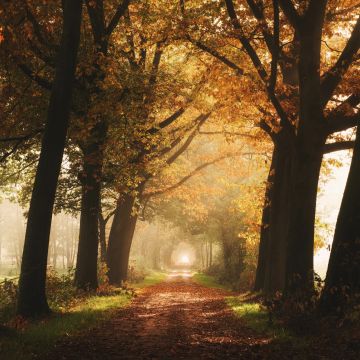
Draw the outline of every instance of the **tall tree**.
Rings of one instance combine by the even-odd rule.
[[[262,287],[269,291],[283,290],[286,285],[290,293],[298,287],[312,289],[314,227],[317,186],[321,163],[326,140],[332,133],[355,125],[354,119],[348,122],[326,107],[333,96],[339,94],[348,97],[354,90],[338,86],[344,75],[356,59],[355,55],[359,47],[358,40],[359,20],[355,26],[346,46],[335,64],[321,75],[321,49],[327,1],[309,1],[309,3],[299,3],[297,7],[290,1],[272,1],[267,5],[265,1],[242,1],[224,0],[228,21],[224,20],[224,32],[230,41],[238,41],[262,83],[264,92],[272,106],[272,110],[259,106],[259,111],[265,115],[265,121],[258,124],[267,132],[274,142],[274,177],[270,181],[273,187],[269,201],[271,205],[269,218],[268,245],[259,247],[262,251],[266,250],[268,259]],[[216,58],[234,71],[240,78],[245,79],[249,65],[232,60],[232,50],[228,54],[209,45],[209,35],[201,34],[200,40],[196,33],[185,36],[197,47]],[[325,19],[332,19],[335,12],[333,3]],[[283,46],[285,40],[292,42],[292,49]],[[264,53],[268,54],[272,60],[270,64],[264,57]],[[216,18],[223,15],[217,8]],[[260,37],[253,37],[254,32],[259,32]],[[256,21],[250,21],[249,12]],[[279,5],[285,17],[281,16]]]
[[[321,310],[325,313],[333,313],[344,310],[347,304],[353,302],[360,293],[360,189],[359,185],[360,181],[360,127],[358,124],[355,146],[349,173],[336,225],[330,258],[325,282],[325,286],[320,303]]]
[[[101,189],[102,171],[107,134],[109,125],[106,117],[100,114],[96,114],[92,120],[90,111],[85,111],[85,122],[90,128],[88,135],[80,140],[81,147],[83,155],[83,169],[80,176],[82,190],[81,203],[80,228],[76,270],[75,275],[75,283],[78,288],[88,289],[86,288],[96,289],[98,285],[97,274],[98,249],[99,241],[99,224]],[[130,0],[124,0],[118,7],[107,25],[105,17],[104,4],[103,0],[91,1],[86,0],[86,4],[90,21],[95,53],[93,63],[91,64],[92,70],[90,77],[86,80],[88,84],[85,97],[88,99],[87,109],[91,108],[91,102],[104,95],[101,86],[106,74],[100,64],[101,60],[109,55],[108,50],[110,42],[110,38],[117,26],[120,20],[127,11]]]
[[[77,54],[79,45],[82,8],[82,0],[63,0],[63,32],[57,60],[56,74],[52,88],[47,119],[42,142],[41,152],[35,179],[28,217],[20,276],[17,312],[24,316],[35,316],[49,312],[46,296],[45,288],[48,248],[53,206],[55,195],[65,144],[68,126]]]

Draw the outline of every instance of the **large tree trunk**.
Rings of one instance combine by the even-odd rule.
[[[324,289],[320,304],[321,310],[325,313],[332,313],[343,309],[347,300],[360,293],[360,185],[360,127],[358,124],[356,141],[349,174],[342,201],[337,221]]]
[[[60,49],[57,58],[58,64],[51,94],[46,124],[42,142],[41,152],[36,174],[30,205],[24,246],[19,285],[19,292],[17,308],[18,314],[25,316],[34,316],[49,312],[45,291],[46,274],[49,239],[53,207],[65,144],[69,118],[77,53],[79,45],[82,4],[82,0],[64,0],[63,31]]]
[[[302,292],[311,293],[314,285],[313,274],[314,234],[316,205],[318,182],[323,154],[322,151],[325,141],[325,139],[320,148],[307,151],[304,149],[298,149],[298,153],[295,156],[295,162],[292,176],[293,182],[293,188],[291,197],[290,222],[288,236],[287,267],[287,281],[286,285],[288,293]]]
[[[131,194],[124,194],[122,198],[120,198],[118,204],[114,217],[109,237],[107,257],[107,262],[109,269],[108,275],[110,284],[120,285],[127,279],[128,266],[132,241],[135,230],[137,219],[136,198]],[[140,198],[144,185],[140,185],[138,190]]]
[[[99,221],[101,188],[101,182],[103,159],[103,150],[107,127],[105,121],[99,121],[92,131],[92,137],[87,146],[83,148],[84,154],[84,165],[83,172],[81,176],[82,186],[82,194],[79,239],[75,277],[75,283],[78,288],[87,289],[96,289],[98,285],[97,272],[98,245],[99,243]]]
[[[326,3],[322,0],[317,8],[307,15],[301,27],[300,36],[299,78],[300,84],[300,96],[299,123],[292,166],[292,182],[291,205],[288,239],[287,266],[287,275],[286,288],[288,295],[304,295],[311,294],[314,286],[313,275],[314,229],[317,191],[324,146],[326,141],[325,123],[322,111],[320,76],[320,56],[322,29]]]
[[[291,176],[290,178],[292,159],[292,149],[290,144],[275,144],[273,163],[273,183],[271,191],[271,203],[269,221],[268,239],[266,251],[267,256],[265,266],[264,291],[269,294],[284,290],[286,274],[286,239],[288,234],[289,216],[289,198],[291,186]]]

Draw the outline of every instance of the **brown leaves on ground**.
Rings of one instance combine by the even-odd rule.
[[[224,298],[230,294],[220,289],[209,289],[195,283],[191,280],[175,279],[144,289],[129,307],[119,310],[111,320],[98,327],[75,337],[71,337],[58,344],[52,353],[47,355],[49,360],[97,359],[222,359],[330,359],[329,352],[321,355],[305,349],[296,349],[291,343],[277,342],[267,336],[258,334],[251,330],[225,305]],[[343,359],[337,353],[337,359]]]

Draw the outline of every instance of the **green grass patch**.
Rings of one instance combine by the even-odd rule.
[[[230,291],[231,289],[228,285],[224,284],[220,284],[218,280],[215,277],[201,273],[195,273],[192,279],[199,284],[205,286],[205,287],[216,288]]]
[[[157,284],[166,280],[167,276],[168,275],[164,272],[152,271],[147,275],[146,275],[144,279],[136,283],[131,283],[131,287],[137,288],[141,288]]]
[[[266,310],[257,302],[246,302],[243,296],[232,296],[226,298],[226,302],[228,306],[232,308],[236,315],[242,319],[248,327],[261,334],[265,334],[270,337],[277,340],[291,340],[292,338],[291,333],[275,320],[271,324],[269,321],[269,316]]]
[[[25,360],[32,359],[35,354],[42,354],[47,352],[54,345],[56,341],[63,337],[73,335],[79,332],[93,327],[101,321],[109,319],[115,310],[128,305],[132,297],[123,294],[108,296],[94,296],[86,299],[63,314],[55,313],[48,318],[25,325],[23,330],[16,331],[10,331],[3,336],[0,335],[0,349],[1,359],[13,360]]]
[[[245,293],[239,296],[229,296],[225,298],[226,303],[234,312],[237,316],[241,318],[247,326],[259,334],[263,334],[272,338],[275,340],[284,341],[288,341],[294,339],[291,333],[279,322],[275,319],[271,324],[269,321],[269,316],[265,308],[258,302],[254,300],[254,296],[248,296],[252,294]],[[193,277],[194,281],[201,285],[212,288],[216,288],[231,291],[230,285],[220,283],[215,277],[201,273],[196,273]]]

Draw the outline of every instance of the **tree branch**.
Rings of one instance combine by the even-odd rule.
[[[330,153],[338,151],[345,150],[353,149],[355,144],[355,141],[340,141],[342,142],[329,143],[324,145],[324,154]]]
[[[123,1],[118,7],[115,13],[111,19],[105,31],[106,35],[109,36],[110,36],[117,26],[121,18],[125,13],[128,8],[129,4],[130,4],[130,0],[123,0]]]
[[[237,156],[247,155],[247,153],[235,153],[233,154],[225,155],[215,159],[209,162],[207,162],[197,167],[187,175],[184,177],[178,182],[162,190],[158,190],[150,193],[147,193],[143,194],[144,198],[149,198],[153,196],[160,195],[170,191],[174,190],[182,185],[189,180],[199,172],[205,168],[216,163],[225,159]]]
[[[277,98],[274,91],[270,86],[269,77],[257,53],[251,44],[248,38],[243,35],[243,31],[235,11],[234,5],[232,0],[225,0],[226,5],[229,16],[234,28],[237,32],[238,38],[251,60],[253,64],[264,84],[269,99],[273,105],[277,112],[280,118],[281,126],[285,127],[292,131],[293,127],[290,122],[280,102]]]
[[[300,25],[301,18],[294,6],[291,0],[279,0],[280,5],[285,15],[289,21],[292,26],[297,30],[299,29]]]
[[[52,83],[50,83],[47,79],[43,78],[38,75],[26,65],[22,63],[18,63],[17,65],[22,72],[30,78],[30,79],[34,81],[40,86],[46,89],[47,90],[51,90],[52,88]]]
[[[360,114],[359,112],[356,114],[348,116],[344,115],[332,116],[328,116],[326,120],[327,120],[328,125],[327,126],[327,133],[330,134],[337,132],[343,131],[356,126],[360,120]]]
[[[180,108],[166,119],[159,123],[157,127],[153,127],[148,130],[148,133],[151,134],[155,134],[160,131],[159,130],[164,128],[170,125],[182,115],[185,111],[185,109],[184,108]]]
[[[32,139],[34,137],[43,131],[43,129],[39,130],[37,130],[34,132],[30,134],[22,136],[10,138],[4,138],[0,139],[1,142],[5,142],[16,141],[16,143],[12,146],[10,150],[4,152],[0,157],[0,163],[3,162],[16,152],[20,146],[28,140]]]
[[[89,16],[95,45],[104,52],[104,47],[105,37],[104,39],[105,31],[105,26],[104,11],[103,0],[85,0]]]
[[[220,54],[217,50],[213,49],[206,45],[202,42],[201,41],[192,39],[189,35],[187,38],[190,42],[203,51],[211,55],[232,69],[235,70],[236,74],[241,76],[244,75],[244,70],[237,65],[226,57]]]
[[[58,46],[56,45],[52,45],[49,40],[44,38],[43,34],[43,30],[40,24],[31,10],[26,0],[23,0],[26,12],[26,17],[30,22],[31,24],[37,39],[41,44],[48,48],[55,49],[53,50],[58,50]]]
[[[42,132],[43,130],[44,129],[39,129],[29,134],[25,135],[12,137],[0,138],[0,142],[4,142],[21,141],[25,141]]]
[[[171,155],[166,161],[167,164],[170,164],[174,162],[189,146],[195,137],[198,132],[199,129],[209,117],[212,113],[210,112],[206,114],[201,114],[198,118],[198,123],[196,127],[191,133],[188,137],[184,144],[180,146],[180,148]]]
[[[344,74],[348,69],[354,60],[357,53],[360,47],[360,15],[357,20],[356,24],[348,41],[342,53],[335,64],[323,77],[321,86],[322,94],[322,103],[324,107],[326,106],[336,88],[342,79]]]
[[[153,60],[152,65],[151,71],[149,79],[149,86],[151,87],[155,85],[157,78],[159,68],[162,54],[163,52],[162,47],[163,41],[156,43],[156,47]]]
[[[246,137],[255,139],[257,138],[255,135],[243,133],[227,131],[223,130],[224,131],[199,131],[198,134],[201,135],[224,135],[235,136]]]
[[[271,65],[271,72],[269,82],[269,90],[272,92],[276,91],[275,90],[277,79],[277,70],[280,52],[280,48],[279,44],[280,40],[280,28],[279,7],[278,0],[273,0],[274,21],[273,40],[272,58]]]

